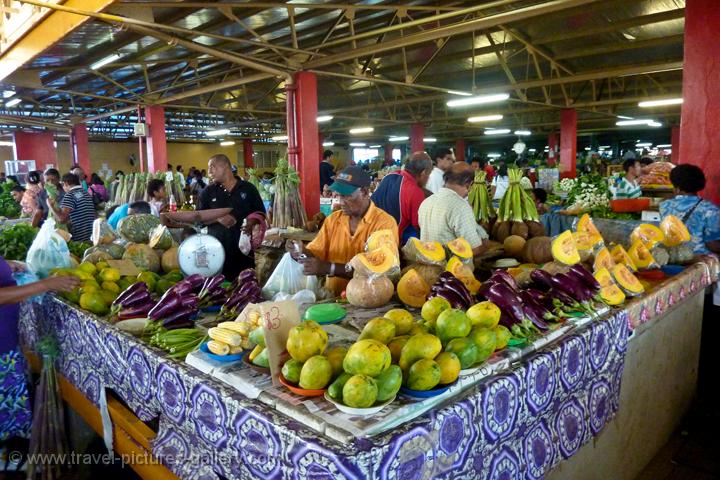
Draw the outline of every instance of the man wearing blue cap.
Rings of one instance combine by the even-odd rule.
[[[352,273],[346,269],[346,264],[357,254],[363,251],[368,237],[377,230],[388,229],[394,232],[396,242],[398,242],[398,227],[394,218],[376,206],[370,198],[369,188],[371,183],[371,176],[359,167],[351,165],[338,174],[329,188],[338,196],[340,209],[326,218],[316,238],[303,249],[295,245],[290,247],[294,257],[303,264],[305,275],[327,275],[326,288],[338,296],[343,291]],[[307,257],[300,257],[303,252]]]

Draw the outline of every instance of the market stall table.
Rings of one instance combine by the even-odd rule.
[[[600,432],[623,402],[620,389],[624,376],[629,329],[644,325],[650,331],[668,315],[692,306],[686,313],[698,314],[697,296],[718,276],[716,259],[706,258],[657,286],[651,293],[572,329],[553,342],[523,356],[411,420],[378,433],[337,441],[344,434],[330,423],[313,425],[305,423],[311,412],[301,398],[295,398],[295,408],[282,413],[271,404],[256,400],[184,363],[172,361],[167,356],[105,322],[48,295],[41,305],[24,303],[20,334],[27,349],[32,350],[42,332],[55,331],[61,346],[58,371],[94,405],[101,408],[101,390],[110,389],[143,421],[158,419],[158,434],[150,446],[154,455],[181,478],[215,477],[219,474],[229,478],[309,478],[324,474],[332,478],[433,478],[446,476],[474,478],[519,477],[539,478],[560,461],[571,457]],[[679,405],[671,412],[659,412],[667,418],[677,416]],[[612,428],[625,429],[623,423]]]

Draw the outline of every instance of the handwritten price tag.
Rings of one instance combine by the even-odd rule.
[[[287,341],[290,330],[301,322],[299,310],[293,300],[277,302],[266,302],[258,305],[260,309],[263,320],[263,327],[265,335],[265,340],[273,385],[280,385],[278,379],[283,364],[288,357],[286,346]]]

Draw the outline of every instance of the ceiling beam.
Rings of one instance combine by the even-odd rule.
[[[226,0],[222,2],[165,2],[151,1],[149,2],[141,1],[122,0],[119,4],[131,5],[135,8],[223,8],[228,5],[234,8],[253,8],[270,9],[285,8],[285,5],[274,2],[269,2]],[[446,11],[454,11],[459,10],[459,7],[411,5],[413,4],[401,5],[392,4],[384,5],[373,5],[338,3],[293,3],[292,7],[298,9],[340,10],[343,9],[383,11],[390,10],[425,11],[429,12]]]

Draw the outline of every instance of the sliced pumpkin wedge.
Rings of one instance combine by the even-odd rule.
[[[689,231],[681,219],[673,215],[666,215],[660,223],[660,229],[663,233],[665,237],[663,242],[667,247],[672,247],[691,240],[691,236]]]
[[[635,275],[623,264],[616,264],[612,271],[615,281],[627,294],[634,295],[638,295],[644,292],[644,287]]]
[[[602,247],[595,256],[593,267],[594,272],[604,268],[610,271],[615,264],[615,262],[610,252],[607,247]]]
[[[554,259],[559,262],[566,265],[573,265],[579,263],[581,260],[575,241],[573,234],[570,230],[566,230],[552,240],[551,251]]]
[[[614,262],[624,264],[632,271],[637,271],[637,267],[625,249],[622,245],[616,245],[612,248],[611,252]]]
[[[636,227],[631,234],[630,237],[631,242],[641,241],[648,249],[652,249],[657,243],[663,242],[664,238],[664,234],[661,229],[654,225],[645,223]],[[639,269],[641,268],[638,264]]]

